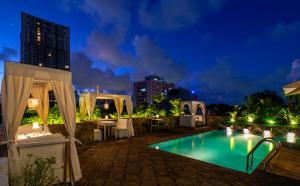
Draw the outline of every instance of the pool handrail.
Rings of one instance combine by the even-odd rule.
[[[280,149],[281,145],[280,141],[279,141],[275,138],[271,137],[268,137],[264,138],[258,142],[252,150],[247,154],[246,169],[247,171],[249,168],[249,158],[251,154],[250,168],[251,167],[253,166],[253,155],[255,151],[262,143],[266,141],[266,142],[270,142],[275,145],[275,148],[276,146],[275,152],[273,152],[271,156],[266,162],[268,165],[271,159],[272,159],[279,149]],[[264,167],[266,168],[266,163]]]

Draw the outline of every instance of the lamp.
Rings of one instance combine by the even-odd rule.
[[[243,130],[244,135],[244,139],[245,137],[247,139],[249,136],[249,132],[250,134],[249,129],[245,128]]]
[[[231,136],[232,134],[232,129],[230,127],[226,127],[226,132],[227,136]]]
[[[36,110],[38,105],[38,99],[34,98],[30,95],[30,98],[28,100],[28,104],[27,105],[28,109],[32,110]]]
[[[268,130],[264,130],[264,134],[263,132],[264,138],[269,137],[271,137],[271,132]]]
[[[157,113],[155,117],[158,118],[159,118],[159,115]]]
[[[291,132],[288,132],[287,135],[287,142],[292,143],[296,142],[295,141],[295,133]]]
[[[105,102],[104,105],[104,109],[107,110],[109,109],[109,105],[108,102]]]
[[[32,129],[34,129],[34,130],[36,134],[36,130],[40,128],[38,122],[33,122]]]

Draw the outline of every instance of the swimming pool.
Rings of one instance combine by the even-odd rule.
[[[268,154],[273,148],[273,143],[265,142],[255,151],[254,156],[254,160],[252,169],[246,170],[246,161],[248,152],[263,138],[260,136],[250,134],[246,135],[239,133],[234,133],[229,136],[226,135],[226,131],[221,131],[217,130],[199,134],[171,140],[155,144],[150,145],[151,148],[153,148],[183,156],[210,163],[224,167],[251,174]]]

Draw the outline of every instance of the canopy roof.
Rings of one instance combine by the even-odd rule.
[[[71,168],[72,175],[71,179],[75,181],[81,178],[81,171],[76,148],[75,143],[75,137],[74,137],[76,126],[76,110],[75,97],[72,85],[72,76],[71,72],[24,64],[11,62],[5,62],[4,75],[2,82],[2,117],[6,139],[8,144],[8,151],[9,167],[10,173],[19,176],[21,172],[20,161],[20,156],[17,150],[15,140],[18,127],[20,125],[30,94],[38,100],[37,112],[45,124],[47,124],[49,100],[48,95],[48,90],[53,90],[55,96],[57,101],[58,107],[63,119],[66,130],[69,136],[70,145],[69,152],[70,165],[65,167]]]
[[[300,94],[300,81],[295,81],[297,82],[294,82],[284,86],[283,89],[285,95],[288,96],[299,94]]]
[[[131,100],[131,96],[130,95],[126,95],[112,94],[103,93],[89,92],[83,92],[85,93],[81,93],[80,96],[80,97],[91,96],[96,98],[97,99],[108,99],[123,98],[123,99],[130,98]]]

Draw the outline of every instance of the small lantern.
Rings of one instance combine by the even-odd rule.
[[[264,130],[264,134],[263,132],[264,138],[271,137],[271,132],[268,130]]]
[[[109,105],[108,102],[105,102],[104,105],[104,109],[107,110],[109,109]]]
[[[28,99],[28,106],[27,104],[28,109],[32,110],[36,110],[38,105],[38,99],[31,97]]]
[[[287,142],[291,143],[295,143],[295,133],[291,132],[288,132],[287,135]]]
[[[36,134],[36,130],[40,128],[38,122],[33,122],[32,129],[34,129],[34,130]]]

